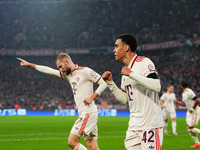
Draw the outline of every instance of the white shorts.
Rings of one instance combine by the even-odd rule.
[[[176,112],[175,111],[173,112],[169,112],[165,110],[163,112],[163,116],[164,120],[166,120],[170,117],[171,118],[176,118]]]
[[[160,128],[153,129],[147,130],[127,130],[126,134],[125,145],[125,146],[127,150],[132,149],[134,149],[134,145],[135,146],[141,145],[141,150],[148,150],[146,149],[153,150],[161,150],[161,148],[163,140],[163,129],[162,127]]]
[[[84,140],[93,139],[97,139],[98,135],[97,121],[98,119],[98,113],[82,113],[76,121],[71,130],[71,134],[72,133],[80,137],[83,135],[84,139]]]
[[[186,122],[188,126],[193,127],[197,125],[198,125],[199,120],[200,118],[200,114],[191,113],[187,111],[186,118]]]

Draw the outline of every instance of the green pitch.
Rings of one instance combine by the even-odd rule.
[[[73,117],[59,116],[60,117],[51,116],[0,116],[0,150],[65,150],[70,149],[67,144],[67,138],[72,127],[77,117]],[[99,136],[98,143],[101,150],[125,150],[124,146],[124,142],[126,130],[128,126],[129,117],[99,117],[98,124],[99,132]],[[177,136],[173,136],[171,130],[171,121],[168,125],[168,129],[169,135],[164,136],[164,140],[162,150],[177,150],[190,149],[190,146],[194,144],[187,131],[186,127],[185,118],[177,118],[177,132],[180,134]],[[81,143],[85,144],[82,138]]]

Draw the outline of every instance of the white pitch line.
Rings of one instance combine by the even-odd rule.
[[[11,137],[16,136],[36,136],[49,135],[64,135],[62,134],[69,135],[66,133],[38,133],[34,134],[10,134],[12,135],[8,134],[10,135],[3,134],[5,135],[0,135],[0,137],[13,136]]]
[[[59,138],[32,138],[28,139],[30,138],[26,139],[28,138],[24,139],[0,139],[0,142],[5,142],[20,141],[37,141],[42,140],[40,141],[45,140],[54,140],[63,139],[67,140],[67,138],[61,137]],[[125,139],[125,136],[100,136],[99,139],[110,138],[119,138],[124,137]]]
[[[33,138],[31,139],[0,139],[0,142],[5,142],[18,141],[32,141],[45,140],[54,140],[63,139],[67,139],[65,138]]]
[[[51,135],[70,135],[66,132],[60,133],[61,132],[57,132],[55,133],[32,133],[28,134],[30,133],[26,134],[25,133],[23,134],[8,134],[10,135],[3,134],[1,135],[0,133],[0,137],[8,137],[23,136],[36,136]],[[101,134],[106,134],[106,133],[110,134],[119,133],[124,133],[124,134],[127,132],[121,132],[123,131],[116,132],[118,131],[114,132],[109,131],[107,132],[101,132]]]

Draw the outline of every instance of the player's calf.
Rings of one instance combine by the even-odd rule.
[[[68,138],[68,145],[73,149],[77,147],[80,143],[79,142],[80,137],[74,134],[70,133],[69,137]],[[78,148],[77,150],[79,150]]]

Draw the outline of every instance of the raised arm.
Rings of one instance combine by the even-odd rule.
[[[126,104],[128,100],[128,98],[127,94],[117,87],[117,86],[112,79],[112,75],[111,72],[107,71],[102,75],[102,77],[107,84],[109,89],[110,89],[112,93],[119,102],[123,104]]]
[[[17,58],[20,62],[21,60],[20,66],[24,66],[33,68],[40,72],[51,75],[56,76],[61,78],[61,76],[60,71],[46,66],[38,65],[37,65],[33,63],[31,63],[23,59],[19,58]]]
[[[142,85],[148,89],[149,89],[156,92],[160,92],[161,87],[160,82],[160,80],[153,77],[157,75],[154,73],[150,74],[149,76],[145,77],[137,73],[132,72],[129,68],[125,67],[123,67],[121,73],[123,75],[129,76],[130,78],[134,80],[138,83]]]

